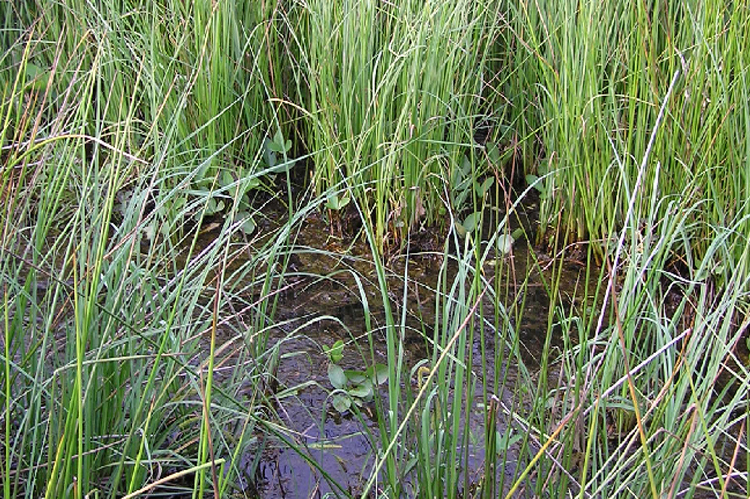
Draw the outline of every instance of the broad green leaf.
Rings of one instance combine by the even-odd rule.
[[[324,205],[327,208],[334,211],[338,209],[339,202],[338,197],[336,194],[331,194],[327,196],[326,201]]]
[[[251,180],[253,181],[248,181],[240,182],[239,186],[240,190],[239,195],[239,199],[243,199],[247,192],[255,188],[260,184],[256,177]],[[231,193],[234,195],[234,192]]]
[[[291,140],[285,140],[279,128],[275,134],[273,140],[268,143],[268,146],[272,151],[282,153],[287,153],[291,148]]]
[[[472,165],[470,160],[468,156],[464,155],[462,163],[462,169],[461,167],[462,173],[464,178],[470,176],[472,168]]]
[[[454,223],[454,227],[457,233],[460,238],[464,238],[467,234],[467,230],[464,228],[462,224],[457,221]]]
[[[218,200],[214,197],[208,198],[206,209],[206,214],[211,215],[219,212],[224,209],[224,200]]]
[[[501,155],[498,146],[493,142],[489,142],[486,147],[487,147],[487,152],[489,160],[492,164],[497,165],[500,161]]]
[[[273,141],[277,144],[282,144],[284,141],[283,135],[280,128],[277,128],[274,135]]]
[[[373,385],[367,380],[361,384],[357,385],[349,390],[349,394],[354,397],[362,399],[368,398],[373,395]]]
[[[38,66],[28,61],[25,68],[26,84],[31,86],[35,90],[42,91],[46,89],[49,78],[49,71],[45,70]]]
[[[489,177],[480,185],[476,182],[476,192],[479,197],[484,197],[492,186],[494,182],[494,177]]]
[[[454,168],[451,173],[450,184],[450,186],[454,186],[458,185],[461,181],[462,180],[460,168]]]
[[[497,247],[499,251],[503,254],[507,254],[511,251],[514,240],[512,235],[503,234],[498,237]]]
[[[328,366],[328,376],[331,383],[335,388],[339,389],[343,389],[346,385],[347,381],[347,377],[342,368],[336,364],[331,362]]]
[[[500,454],[508,449],[513,445],[521,440],[522,436],[519,434],[512,435],[509,427],[503,435],[498,431],[496,431],[496,445],[497,453]]]
[[[471,232],[475,230],[481,218],[481,212],[474,212],[467,216],[462,225],[466,232]]]
[[[245,173],[240,177],[245,179],[241,184],[241,192],[239,197],[242,198],[245,194],[254,189],[258,188],[261,184],[260,180],[256,177],[250,177],[250,173],[246,174]]]
[[[235,180],[230,171],[225,170],[222,174],[220,179],[220,183],[222,187],[226,187],[232,184]]]
[[[249,177],[245,182],[245,186],[246,190],[251,190],[256,188],[260,186],[260,181],[258,177]]]
[[[467,189],[459,189],[455,191],[455,198],[454,207],[459,208],[463,206],[467,198],[471,192]]]
[[[264,159],[266,164],[269,168],[273,168],[276,164],[276,156],[272,148],[272,143],[267,137],[264,141]]]
[[[179,210],[184,207],[187,201],[186,197],[182,196],[178,196],[180,197],[175,197],[172,203],[172,205],[173,209],[178,210]]]
[[[351,400],[349,396],[341,393],[338,393],[332,396],[332,404],[338,412],[342,413],[348,410],[351,406]]]
[[[339,205],[339,209],[341,209],[348,205],[350,201],[351,198],[347,196],[344,196],[344,197],[340,199]]]
[[[236,216],[236,219],[241,220],[245,219],[240,228],[245,234],[250,234],[255,231],[257,227],[250,213],[243,211],[239,211]]]
[[[327,197],[325,205],[328,209],[335,211],[341,210],[343,208],[349,203],[350,199],[348,196],[340,197],[336,194],[332,194]]]
[[[351,382],[355,384],[359,384],[363,382],[368,379],[367,375],[361,371],[353,370],[346,370],[345,372],[347,379]]]
[[[536,189],[541,192],[542,189],[541,182],[537,182],[539,179],[539,177],[535,175],[531,174],[527,174],[525,177],[526,182],[529,186],[533,186]]]
[[[370,380],[376,385],[380,385],[387,381],[388,377],[388,367],[382,363],[378,363],[373,366],[369,367],[366,372]]]
[[[267,144],[268,149],[276,153],[284,152],[283,151],[283,146],[275,141],[276,140],[269,140]]]
[[[343,358],[343,354],[344,344],[343,340],[337,340],[331,347],[323,346],[324,351],[329,358],[332,362],[337,363]]]
[[[284,173],[288,171],[298,162],[294,159],[288,159],[286,162],[278,164],[270,168],[271,173]]]

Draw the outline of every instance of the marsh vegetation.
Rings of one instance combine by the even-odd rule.
[[[4,498],[69,497],[746,497],[748,493],[750,177],[750,7],[746,1],[641,2],[454,0],[198,0],[32,0],[0,3],[0,367],[0,482]]]

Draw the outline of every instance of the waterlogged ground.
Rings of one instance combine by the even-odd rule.
[[[294,443],[297,451],[273,436],[264,440],[261,461],[256,464],[257,452],[248,452],[238,465],[249,474],[240,487],[261,497],[320,497],[329,492],[357,495],[370,476],[377,450],[372,445],[379,442],[374,402],[363,399],[358,416],[351,410],[339,411],[335,407],[328,371],[329,359],[324,350],[342,339],[345,345],[339,365],[344,369],[363,370],[374,361],[386,365],[385,318],[370,252],[362,238],[347,248],[340,239],[331,235],[323,218],[314,215],[302,224],[287,274],[288,286],[280,299],[273,329],[267,345],[279,345],[279,360],[274,382],[275,406],[285,437]],[[486,405],[480,386],[487,382],[501,403],[496,430],[512,439],[523,431],[522,424],[510,422],[509,408],[525,402],[517,389],[519,376],[533,377],[546,340],[549,300],[544,285],[545,270],[525,243],[517,243],[510,255],[494,257],[485,265],[484,276],[490,285],[498,268],[502,268],[505,293],[499,299],[507,310],[524,300],[523,319],[508,334],[508,328],[492,322],[494,303],[488,292],[482,305],[489,320],[474,329],[471,360],[472,379],[478,386],[469,413],[470,442],[467,469],[460,470],[469,488],[477,484],[483,472]],[[438,253],[428,253],[392,258],[387,264],[390,300],[395,318],[405,317],[402,389],[418,393],[424,375],[419,366],[428,366],[435,323],[436,287],[444,260]],[[502,344],[507,350],[516,338],[526,370],[520,372],[517,360],[495,365],[494,353]],[[528,462],[529,456],[518,456],[512,447],[497,478],[504,473],[506,489],[517,471],[518,463]],[[572,292],[583,280],[583,268],[573,262],[563,270],[563,289]],[[449,283],[455,274],[455,265],[449,264],[446,273]],[[368,339],[365,314],[370,318],[373,333]],[[368,311],[363,306],[363,293],[368,303]],[[406,311],[400,308],[406,295]],[[258,464],[258,472],[249,476]]]

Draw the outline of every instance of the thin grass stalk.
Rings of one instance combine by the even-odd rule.
[[[5,333],[4,338],[4,355],[5,359],[4,363],[5,377],[5,423],[4,428],[5,440],[6,441],[4,455],[5,468],[4,473],[6,478],[3,481],[3,487],[4,497],[10,497],[11,483],[11,448],[10,444],[11,440],[11,392],[10,349],[11,339],[9,335],[10,331],[9,308],[9,299],[7,289],[7,285],[4,285],[3,293],[4,315],[3,313],[4,329]]]
[[[613,284],[614,273],[613,269],[617,268],[620,255],[620,250],[623,246],[625,232],[623,231],[620,237],[610,270],[610,286],[613,296],[614,313],[617,323],[617,328],[625,366],[625,370],[629,377],[628,384],[636,420],[644,452],[651,490],[652,497],[656,498],[658,494],[654,477],[648,449],[646,445],[646,438],[639,407],[630,371],[625,342],[620,321],[621,315],[617,307],[617,301]],[[640,182],[648,160],[650,151],[656,137],[663,114],[680,72],[675,72],[654,125],[649,143],[646,149],[633,190],[633,194],[630,198],[627,212],[625,216],[627,220],[631,220],[633,216],[633,209],[636,193],[641,190]]]

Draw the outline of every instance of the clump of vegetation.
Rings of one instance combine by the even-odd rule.
[[[672,196],[688,196],[684,204],[706,207],[695,214],[696,222],[707,227],[717,223],[726,228],[747,216],[747,176],[744,167],[748,154],[745,138],[748,132],[746,74],[749,60],[741,42],[750,32],[747,7],[717,0],[699,8],[686,4],[665,6],[562,2],[517,5],[510,17],[516,37],[509,40],[517,51],[518,69],[508,81],[508,92],[531,103],[521,122],[529,131],[539,130],[538,166],[527,166],[532,171],[546,172],[541,203],[541,231],[557,231],[562,238],[568,230],[578,239],[591,238],[600,257],[613,234],[627,224],[627,213],[634,210],[640,222],[655,210],[658,219],[668,215],[669,203],[659,202]],[[632,207],[628,205],[637,179],[640,194]],[[708,245],[700,244],[693,249],[704,252]],[[672,88],[668,99],[663,99],[668,88]]]

